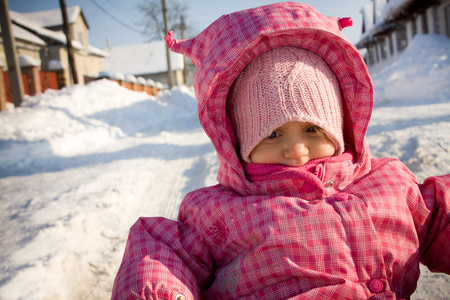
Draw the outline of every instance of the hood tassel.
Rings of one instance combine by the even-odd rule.
[[[167,35],[164,38],[166,42],[168,47],[171,48],[175,43],[176,45],[176,41],[177,40],[173,39],[173,30],[172,30],[170,31],[169,31]]]
[[[347,27],[353,26],[353,19],[352,21],[351,17],[346,17],[348,18],[340,18],[339,20],[340,30],[341,30]]]

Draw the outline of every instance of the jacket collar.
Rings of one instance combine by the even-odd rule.
[[[244,163],[244,167],[247,179],[253,191],[252,194],[267,195],[299,196],[303,194],[303,198],[311,200],[318,199],[338,193],[354,180],[357,168],[353,162],[353,156],[351,152],[347,152],[341,155],[328,158],[324,158],[311,161],[304,165],[299,167],[291,167],[282,165],[266,164],[258,164]]]

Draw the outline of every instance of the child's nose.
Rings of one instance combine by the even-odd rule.
[[[303,140],[295,140],[288,144],[284,154],[286,158],[299,158],[308,154],[310,152],[309,151]]]

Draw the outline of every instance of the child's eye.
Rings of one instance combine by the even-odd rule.
[[[274,131],[275,132],[273,132],[268,136],[266,138],[272,139],[280,136],[280,134]]]
[[[306,132],[316,132],[316,133],[321,131],[321,128],[317,126],[309,126],[306,130]]]

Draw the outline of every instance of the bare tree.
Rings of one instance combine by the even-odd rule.
[[[167,33],[164,29],[164,24],[162,2],[161,0],[142,0],[138,7],[143,16],[142,20],[142,24],[144,27],[144,31],[149,41],[153,41],[162,40]],[[174,37],[181,38],[181,20],[183,16],[186,21],[186,12],[188,8],[186,4],[178,0],[167,0],[167,5],[169,25],[169,30],[174,30]]]

